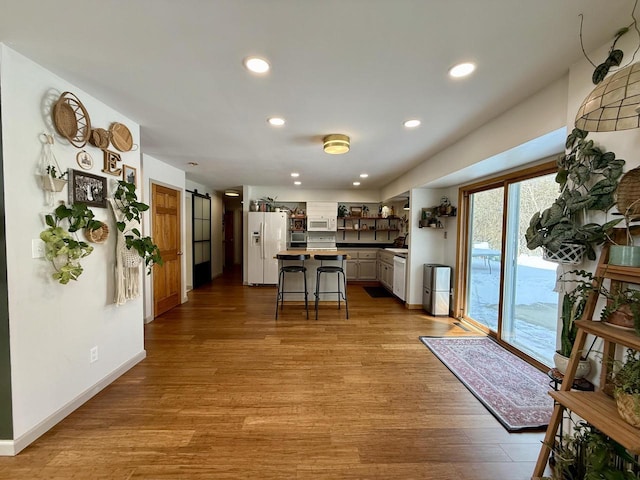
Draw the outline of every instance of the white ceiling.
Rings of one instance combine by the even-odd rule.
[[[360,188],[377,189],[566,73],[569,65],[581,58],[578,13],[585,13],[584,40],[587,51],[607,43],[621,26],[631,23],[632,0],[231,0],[0,0],[0,40],[140,123],[142,149],[147,154],[187,171],[188,178],[221,190],[242,185],[292,185],[291,171],[300,172],[304,188],[350,188],[361,172],[370,174]],[[332,156],[323,153],[321,137],[334,132],[350,135],[353,149],[346,155]],[[273,71],[261,78],[250,74],[242,66],[243,57],[256,54],[269,59]],[[478,71],[469,78],[455,81],[447,77],[447,69],[461,61],[477,61]],[[285,116],[287,125],[276,129],[265,123],[268,116]],[[421,118],[423,126],[413,130],[404,129],[401,122],[410,118]]]

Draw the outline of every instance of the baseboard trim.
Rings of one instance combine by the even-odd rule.
[[[410,304],[406,303],[405,306],[407,309],[414,310],[418,310],[423,308],[423,305],[421,304]]]
[[[146,351],[143,350],[90,388],[86,390],[21,436],[13,441],[5,440],[0,441],[0,456],[15,456],[28,446],[93,397],[137,364],[146,358]]]

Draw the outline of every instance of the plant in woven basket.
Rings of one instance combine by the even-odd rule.
[[[614,396],[616,399],[618,410],[623,419],[636,427],[640,427],[640,353],[631,349],[627,349],[626,362],[613,361],[610,379],[614,388]]]
[[[147,268],[147,272],[149,275],[154,264],[162,265],[163,261],[158,247],[149,236],[143,237],[139,229],[134,227],[127,229],[127,222],[133,221],[139,225],[141,223],[142,213],[148,210],[150,206],[138,201],[136,193],[136,185],[123,181],[119,181],[118,186],[114,194],[114,201],[126,220],[116,222],[117,229],[124,234],[127,249],[136,251],[144,261]]]
[[[82,229],[96,230],[102,226],[102,222],[95,220],[93,212],[85,205],[81,203],[77,203],[69,207],[62,205],[58,206],[52,215],[46,215],[45,220],[48,228],[40,233],[40,237],[45,244],[45,258],[50,261],[56,271],[51,276],[61,284],[66,284],[71,280],[77,280],[83,271],[78,259],[84,258],[92,252],[93,248],[83,241],[78,240],[76,232]],[[69,226],[65,229],[61,226],[65,223]]]
[[[597,223],[584,223],[587,211],[608,211],[615,203],[614,195],[625,161],[617,158],[613,152],[605,152],[591,141],[586,139],[588,132],[574,128],[567,138],[565,146],[567,152],[557,160],[559,169],[555,179],[560,187],[560,194],[550,207],[533,215],[526,233],[527,247],[531,250],[541,247],[551,252],[558,252],[564,243],[583,245],[588,258],[592,260],[596,259],[594,246],[603,243],[606,239],[606,233],[621,220],[617,219],[601,225]]]

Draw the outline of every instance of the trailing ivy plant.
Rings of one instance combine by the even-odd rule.
[[[86,228],[90,230],[94,230],[102,226],[102,222],[95,220],[93,212],[84,204],[77,203],[69,207],[62,205],[58,206],[52,214],[46,215],[45,220],[48,228],[40,233],[40,237],[45,244],[45,258],[50,261],[56,271],[51,276],[61,284],[67,284],[71,280],[77,280],[84,270],[78,260],[87,256],[93,251],[93,247],[82,241],[78,240],[76,232],[81,229]],[[61,226],[65,223],[69,225],[67,229]]]
[[[127,222],[135,222],[141,225],[142,213],[148,210],[149,206],[144,203],[138,201],[136,193],[136,188],[135,184],[124,181],[119,181],[118,186],[114,194],[114,200],[118,208],[123,214],[126,221],[117,221],[116,225],[119,231],[124,234],[126,249],[135,249],[143,259],[147,269],[147,274],[150,274],[154,264],[162,265],[163,263],[159,248],[149,236],[143,237],[139,229],[135,227],[127,230]]]

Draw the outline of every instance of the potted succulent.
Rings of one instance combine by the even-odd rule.
[[[77,203],[69,207],[62,205],[58,206],[52,215],[46,215],[45,220],[48,228],[40,233],[40,237],[45,245],[45,258],[50,261],[56,271],[51,276],[61,284],[66,284],[71,280],[77,280],[84,270],[78,260],[87,256],[94,250],[86,242],[78,240],[76,232],[81,229],[96,230],[102,227],[103,223],[94,219],[94,214],[85,204]],[[67,230],[62,226],[65,221],[69,224]]]
[[[154,264],[162,265],[163,263],[159,248],[149,236],[143,237],[138,227],[130,227],[127,223],[132,222],[138,225],[141,223],[142,213],[148,210],[149,206],[139,201],[135,192],[136,188],[135,184],[123,181],[119,181],[118,186],[114,194],[114,203],[122,214],[124,220],[116,222],[117,229],[124,235],[126,250],[134,250],[144,262],[147,268],[147,273],[150,274]],[[137,266],[132,263],[126,266]]]
[[[614,389],[614,395],[620,416],[628,423],[636,427],[640,427],[640,357],[639,352],[631,349],[627,349],[626,362],[614,362],[613,375],[612,381]]]
[[[567,138],[566,145],[566,153],[558,159],[558,172],[555,179],[560,187],[560,195],[550,207],[533,215],[526,233],[527,247],[531,250],[542,247],[548,259],[562,263],[580,263],[583,253],[591,260],[596,259],[594,246],[605,241],[607,231],[621,220],[617,219],[601,225],[597,223],[585,223],[584,219],[587,211],[608,211],[615,203],[614,195],[625,161],[617,158],[613,152],[604,152],[590,140],[586,140],[588,132],[574,128]],[[570,253],[564,256],[564,249],[568,249]]]
[[[341,203],[338,207],[338,217],[342,218],[347,216],[348,212],[348,209],[346,205],[342,204]]]

